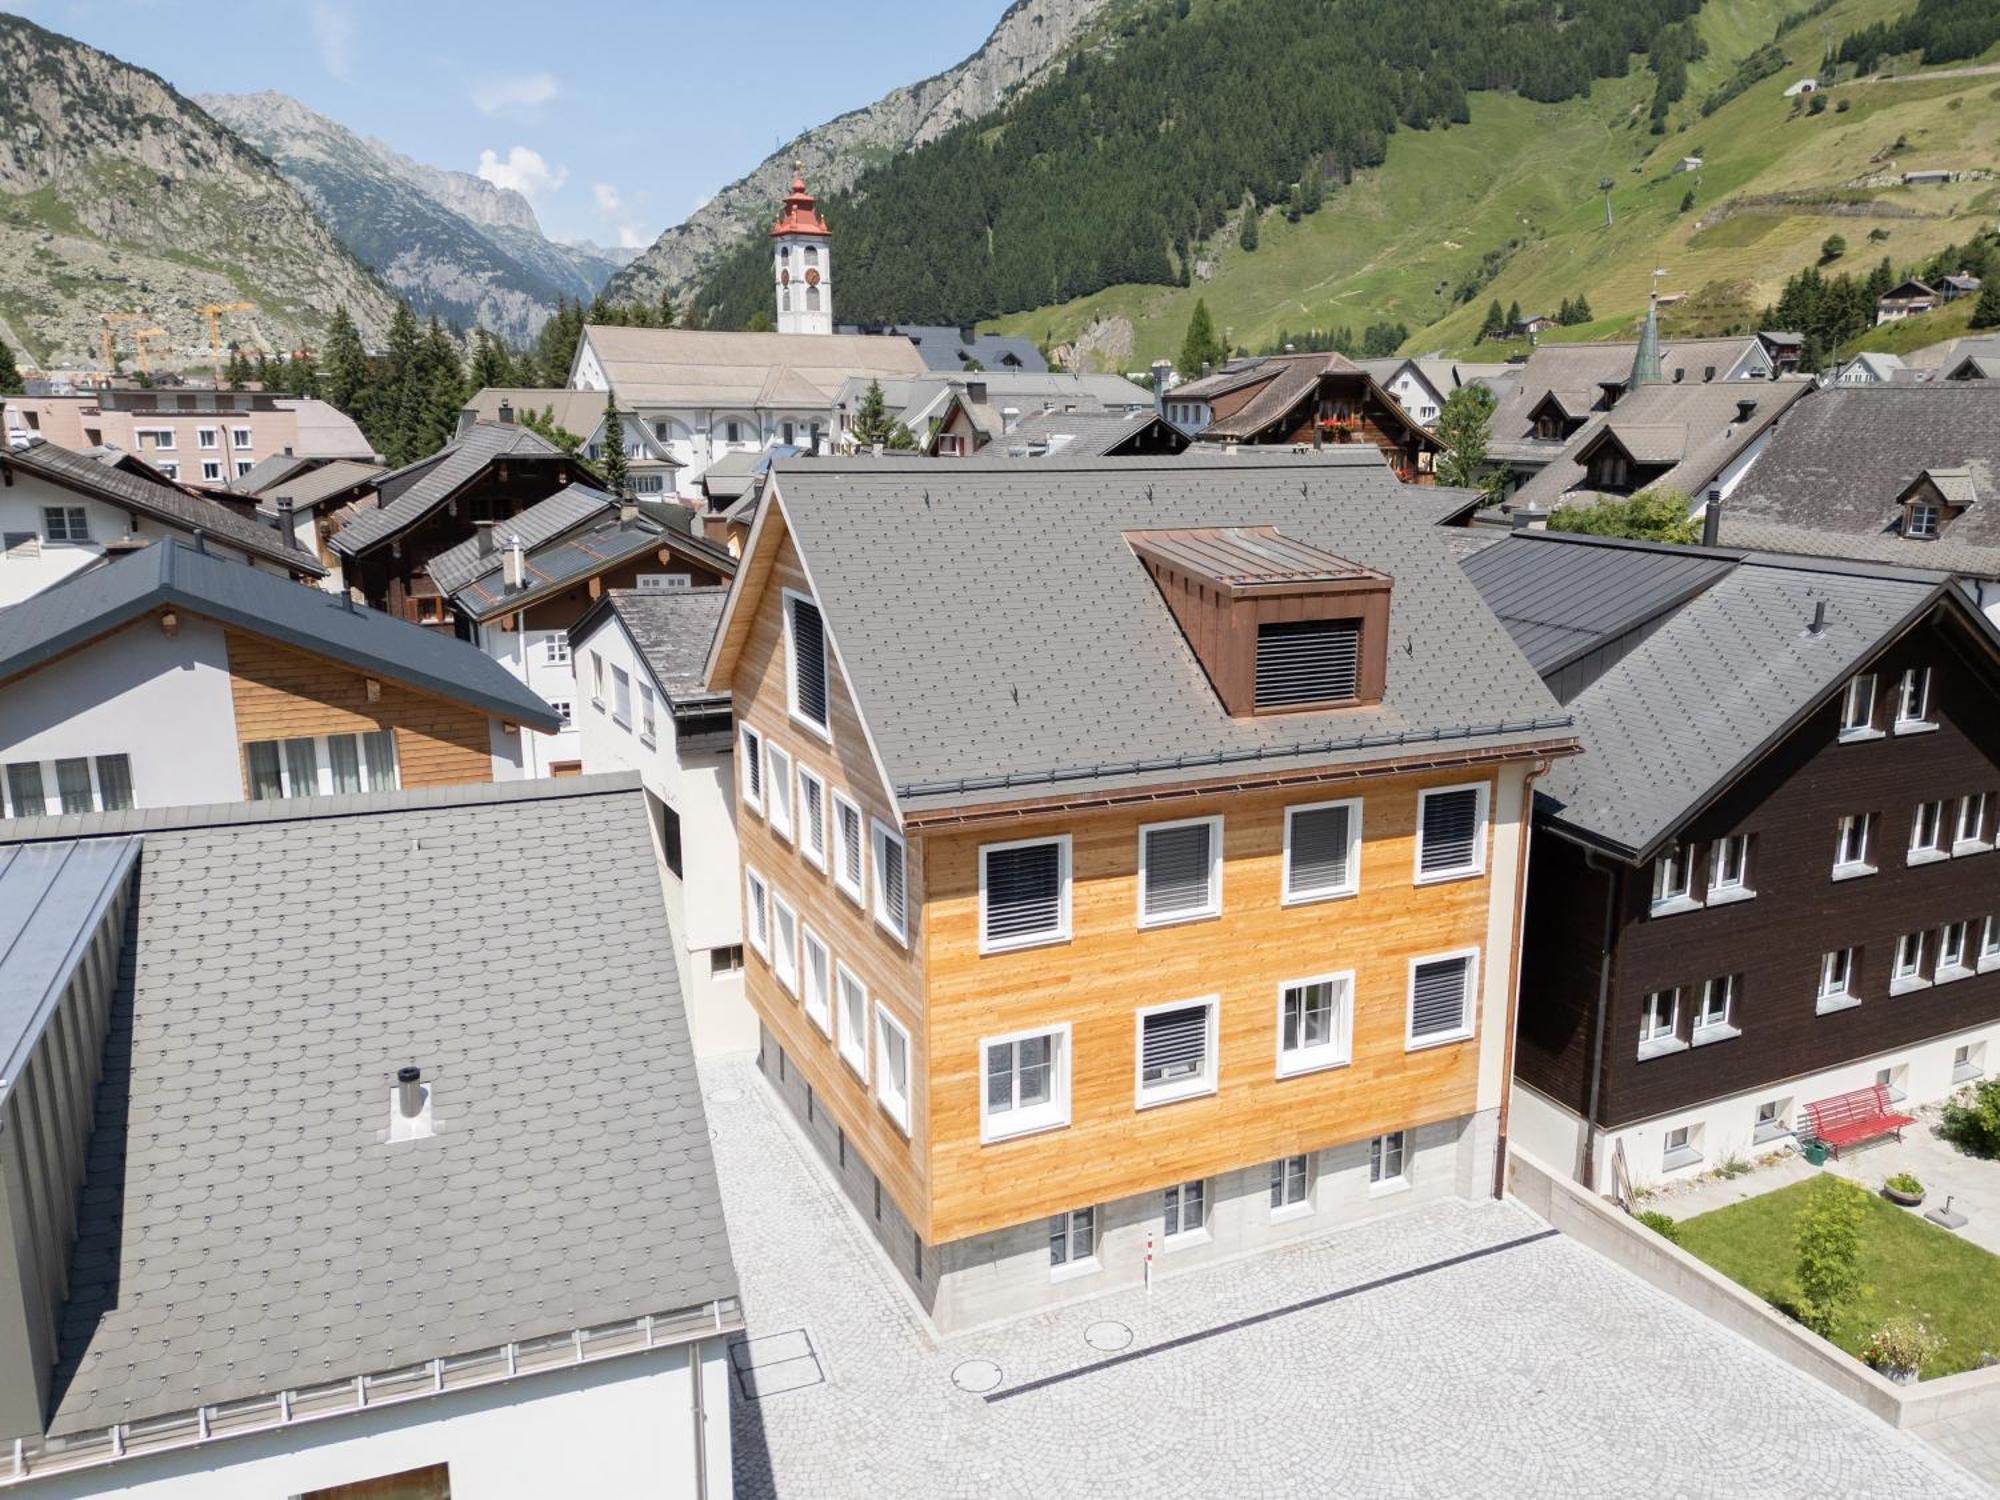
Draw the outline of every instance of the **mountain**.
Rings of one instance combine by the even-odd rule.
[[[876,102],[802,134],[773,153],[747,175],[724,188],[685,221],[668,229],[606,289],[614,300],[655,301],[664,290],[677,297],[708,275],[719,257],[767,231],[799,161],[814,191],[822,195],[848,188],[865,168],[942,135],[963,121],[990,115],[1012,97],[1037,86],[1102,15],[1129,0],[1014,0],[980,49],[955,67],[923,81],[895,89]]]
[[[157,76],[12,15],[0,15],[0,266],[0,317],[25,365],[98,367],[100,313],[137,313],[143,319],[116,324],[119,351],[129,363],[133,330],[156,324],[169,334],[153,346],[176,363],[206,364],[210,348],[202,305],[253,302],[256,310],[225,315],[224,338],[277,353],[320,341],[335,306],[345,303],[369,341],[384,335],[395,305],[384,287],[326,229],[300,194],[262,156]]]
[[[630,253],[556,243],[545,236],[526,197],[469,174],[421,164],[326,117],[280,92],[250,94],[198,96],[198,103],[269,157],[362,262],[370,266],[423,317],[433,314],[460,327],[484,326],[518,344],[532,338],[562,298],[590,300]]]

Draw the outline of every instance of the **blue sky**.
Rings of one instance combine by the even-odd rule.
[[[158,73],[184,93],[278,90],[423,162],[474,172],[527,193],[551,236],[643,245],[797,132],[956,63],[979,46],[1004,9],[1004,0],[867,0],[847,5],[801,0],[654,0],[647,4],[597,0],[164,0],[0,0],[0,7]]]

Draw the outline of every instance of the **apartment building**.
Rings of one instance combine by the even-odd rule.
[[[1371,445],[1305,463],[1292,455],[1041,462],[1029,487],[1017,467],[777,464],[714,641],[707,682],[734,700],[748,997],[761,1025],[760,1061],[936,1326],[948,1331],[1165,1274],[1438,1197],[1491,1194],[1504,1114],[1530,781],[1575,744],[1560,710],[1446,552],[1444,532],[1404,519],[1397,480]]]
[[[3,403],[8,434],[35,435],[76,452],[105,444],[137,455],[170,481],[224,487],[271,457],[371,459],[372,447],[351,418],[319,399],[282,397],[267,392],[114,388],[74,395],[12,396]]]

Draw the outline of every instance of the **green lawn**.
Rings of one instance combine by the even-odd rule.
[[[1982,1350],[2000,1351],[2000,1258],[1868,1192],[1862,1242],[1863,1292],[1836,1330],[1833,1342],[1857,1355],[1875,1329],[1896,1313],[1919,1317],[1947,1342],[1924,1374],[1926,1379],[1974,1368]],[[1793,1221],[1814,1183],[1809,1180],[1680,1222],[1680,1245],[1766,1301],[1786,1295],[1794,1262]]]

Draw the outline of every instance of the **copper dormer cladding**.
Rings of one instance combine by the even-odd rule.
[[[815,197],[808,192],[802,174],[802,163],[794,161],[795,175],[789,192],[783,201],[782,212],[770,231],[771,237],[806,235],[830,237],[830,230],[817,210]]]
[[[1126,539],[1160,590],[1227,712],[1234,717],[1379,705],[1385,688],[1391,577],[1286,536],[1269,526],[1132,531]]]

